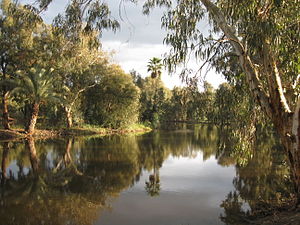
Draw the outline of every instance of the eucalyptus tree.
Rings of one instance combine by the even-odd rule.
[[[57,64],[57,68],[60,72],[60,77],[65,88],[63,92],[65,99],[63,106],[66,116],[67,126],[71,127],[73,123],[74,104],[79,101],[82,93],[99,83],[100,78],[103,74],[104,68],[104,64],[108,64],[108,57],[101,49],[101,45],[99,39],[102,33],[103,29],[112,29],[114,32],[119,27],[119,23],[111,17],[111,14],[107,4],[105,2],[97,0],[73,0],[68,2],[65,12],[56,16],[53,21],[54,35],[61,37],[63,37],[63,44],[61,47],[61,61]],[[42,0],[36,2],[39,3],[38,9],[42,10],[46,9],[53,0]]]
[[[299,14],[300,6],[299,1],[274,0],[257,1],[221,0],[179,1],[175,2],[168,0],[148,0],[145,5],[145,13],[149,12],[151,7],[157,6],[166,6],[166,11],[162,19],[162,24],[169,32],[165,40],[172,48],[171,53],[167,60],[170,69],[186,60],[192,50],[197,57],[208,62],[212,62],[218,57],[223,57],[225,61],[236,58],[242,71],[241,76],[245,78],[244,85],[248,87],[249,91],[260,106],[264,113],[272,122],[286,150],[290,167],[292,180],[294,181],[297,200],[300,205],[300,136],[299,132],[300,122],[299,116],[300,110],[299,85],[299,61],[300,31]],[[212,28],[207,36],[202,30],[201,22],[208,18]],[[233,77],[237,80],[241,77]]]
[[[214,121],[221,126],[229,125],[231,123],[236,121],[233,120],[235,120],[237,112],[236,110],[240,110],[236,107],[239,107],[237,100],[238,100],[234,94],[234,88],[227,83],[222,83],[216,91],[214,102],[213,101],[214,107]]]
[[[113,29],[114,31],[119,28],[119,22],[112,18],[111,13],[108,6],[106,2],[101,0],[72,0],[68,2],[64,14],[58,14],[55,18],[53,22],[54,26],[62,28],[64,33],[67,33],[69,37],[76,41],[82,31],[87,32],[87,33],[97,31],[101,33],[103,29]],[[34,2],[37,8],[36,10],[40,12],[42,11],[46,11],[48,7],[54,0],[38,0]]]
[[[62,93],[64,97],[64,101],[62,103],[65,112],[67,124],[67,127],[72,127],[73,123],[73,116],[76,103],[79,102],[81,97],[84,92],[98,84],[103,76],[105,71],[108,64],[108,55],[100,49],[96,48],[89,48],[89,41],[93,38],[91,35],[87,35],[81,34],[81,40],[70,46],[62,52],[63,56],[61,61],[57,65],[59,76],[61,80],[61,84],[64,87]]]

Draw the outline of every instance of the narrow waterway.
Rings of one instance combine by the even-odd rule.
[[[230,146],[225,148],[223,135],[216,127],[198,126],[193,128],[171,131],[156,131],[142,135],[95,137],[43,140],[28,140],[20,142],[1,142],[1,193],[0,224],[7,225],[44,224],[67,225],[71,224],[124,225],[178,225],[245,224],[244,217],[255,210],[260,202],[276,202],[291,189],[287,179],[288,173],[282,153],[273,150],[277,146],[270,138],[264,142],[258,143],[256,149],[249,153],[237,154],[237,150]]]

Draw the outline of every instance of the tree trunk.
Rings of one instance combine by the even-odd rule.
[[[77,99],[79,98],[80,94],[88,89],[93,87],[97,85],[96,84],[92,84],[92,85],[87,86],[83,88],[76,92],[76,93],[74,97],[70,103],[66,106],[63,107],[65,111],[67,119],[67,128],[71,128],[73,125],[72,109]]]
[[[279,136],[281,143],[283,146],[287,156],[287,162],[289,166],[291,179],[294,185],[294,188],[296,200],[296,206],[300,207],[300,110],[299,112],[300,107],[298,106],[293,116],[294,117],[284,119],[279,116],[274,116],[273,120],[272,120],[276,131]]]
[[[39,102],[35,102],[34,104],[33,102],[31,116],[30,120],[28,124],[28,127],[26,129],[27,133],[31,135],[32,134],[34,133],[35,128],[38,116],[39,110]]]
[[[73,122],[72,113],[71,107],[69,107],[65,106],[64,109],[66,114],[67,124],[67,128],[71,128],[73,126]]]
[[[3,108],[2,121],[4,129],[10,129],[9,119],[8,102],[8,97],[9,93],[6,86],[4,84],[2,89],[3,93],[2,98],[2,106]],[[7,65],[4,58],[1,58],[1,67],[3,78],[2,78],[4,82],[7,78],[6,69],[7,69]]]
[[[279,134],[281,142],[285,149],[288,157],[292,181],[294,182],[295,192],[297,199],[297,205],[300,205],[300,97],[294,112],[291,112],[284,93],[281,82],[279,71],[267,42],[265,43],[263,55],[264,54],[265,63],[268,68],[265,68],[270,78],[268,81],[268,86],[263,85],[259,78],[259,74],[250,57],[245,50],[244,46],[236,35],[234,30],[228,24],[225,17],[220,9],[210,0],[200,0],[205,6],[208,12],[212,14],[215,21],[223,32],[231,44],[239,58],[239,63],[246,75],[251,92],[265,113],[272,121],[278,134]],[[265,93],[268,88],[270,96]]]
[[[8,102],[8,94],[10,94],[6,91],[3,92],[2,101],[3,113],[2,117],[2,121],[4,129],[10,129],[9,119]]]

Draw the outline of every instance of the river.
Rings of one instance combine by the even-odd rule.
[[[187,129],[156,131],[141,135],[116,135],[101,137],[81,137],[40,140],[31,139],[22,141],[1,143],[1,192],[0,225],[31,225],[36,224],[75,225],[186,225],[247,224],[247,217],[261,206],[268,203],[275,203],[286,197],[292,188],[289,182],[287,169],[284,156],[273,139],[269,137],[257,142],[254,149],[242,152],[237,146],[232,146],[225,141],[223,132],[212,126],[195,126]]]

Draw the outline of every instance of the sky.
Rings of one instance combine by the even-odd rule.
[[[111,31],[104,31],[101,40],[103,49],[107,51],[113,51],[113,61],[121,66],[126,73],[134,69],[144,77],[149,76],[147,69],[147,65],[150,59],[154,57],[163,58],[163,55],[169,51],[170,47],[163,44],[163,40],[167,32],[161,28],[161,17],[163,13],[161,9],[154,9],[150,15],[146,16],[142,14],[142,4],[143,0],[140,0],[138,4],[134,4],[126,1],[120,5],[120,0],[102,0],[109,5],[113,17],[119,21],[121,26],[119,30],[115,33]],[[42,15],[46,23],[51,23],[54,16],[63,11],[68,1],[69,0],[53,0],[47,11]],[[162,80],[168,88],[172,88],[175,86],[182,86],[183,85],[177,73],[170,75],[164,70],[162,74]],[[225,82],[221,75],[217,74],[211,69],[206,76],[206,80],[212,84],[216,89],[220,83]],[[195,59],[189,64],[196,71],[199,67],[199,63]],[[32,2],[32,0],[21,0],[20,3]],[[209,29],[208,25],[204,25],[202,29]]]

